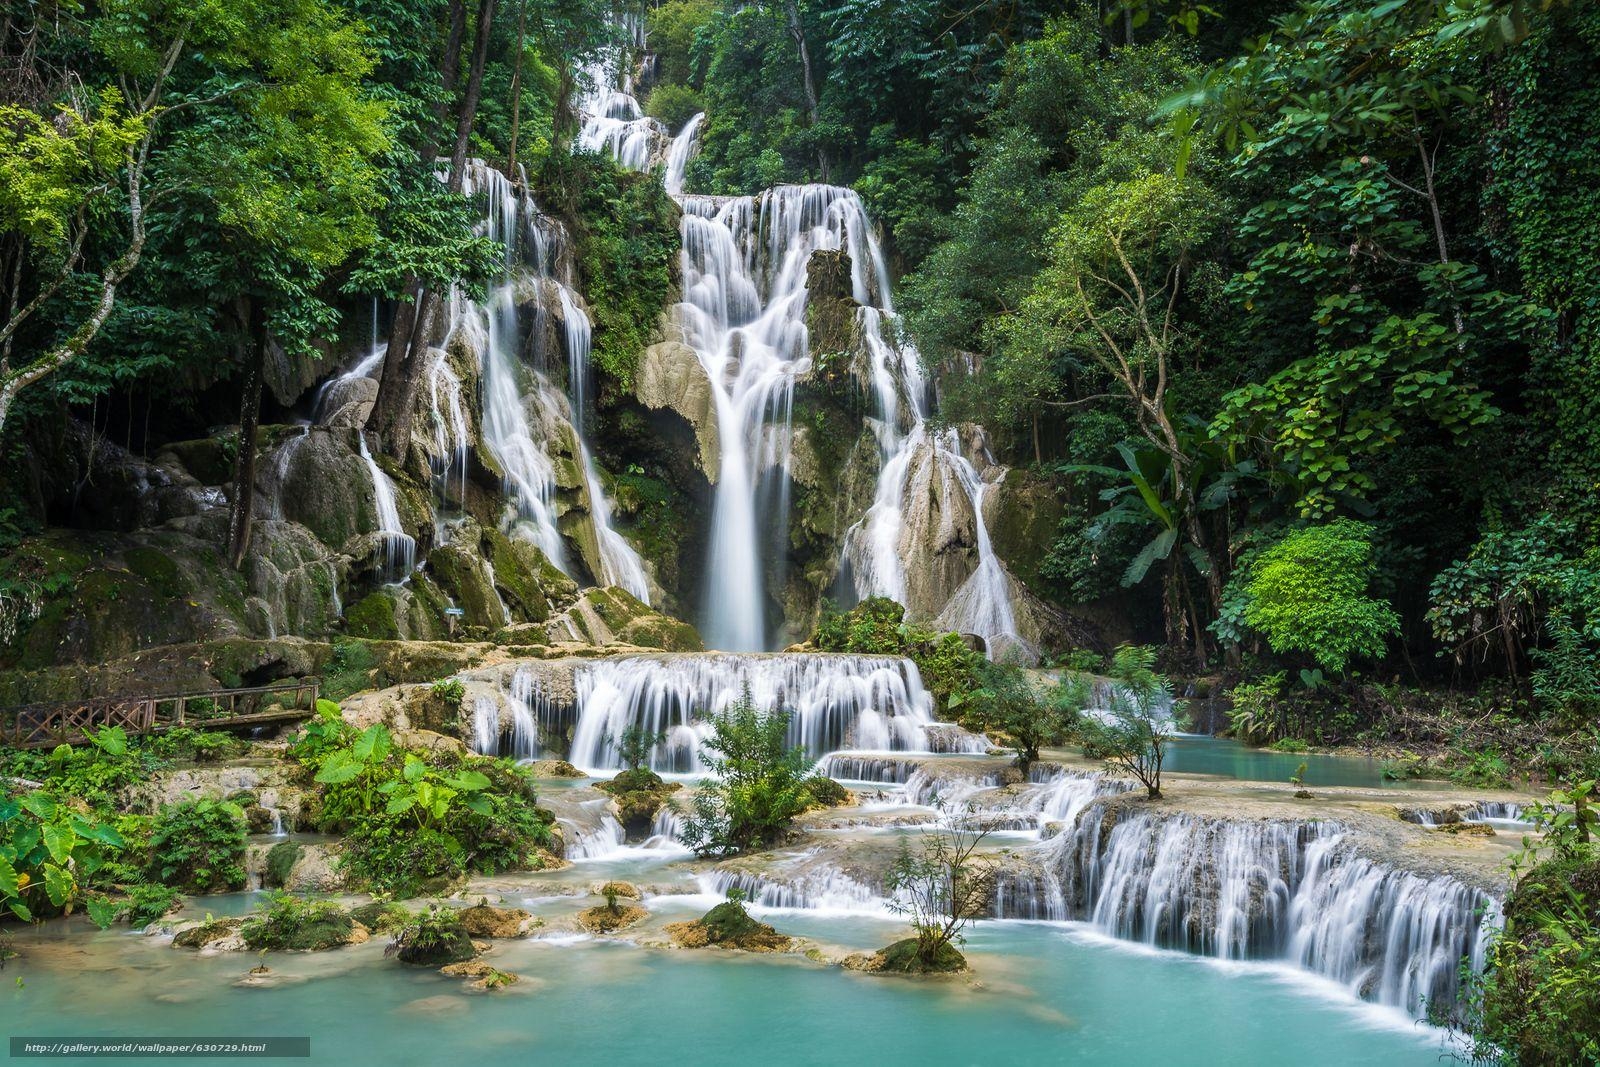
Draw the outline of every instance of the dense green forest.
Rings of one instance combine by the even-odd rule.
[[[1172,666],[1269,678],[1267,702],[1364,677],[1481,693],[1488,706],[1575,725],[1593,717],[1600,689],[1593,286],[1599,154],[1593,74],[1600,21],[1586,4],[1357,3],[1087,6],[1010,3],[746,4],[672,0],[646,12],[653,59],[643,105],[674,130],[703,108],[702,149],[687,171],[692,192],[749,193],[779,182],[853,185],[887,232],[908,330],[938,378],[945,420],[982,422],[1008,461],[1046,483],[1062,506],[1031,579],[1058,604],[1113,603],[1166,643]],[[312,354],[377,328],[379,300],[393,340],[370,430],[403,440],[415,345],[451,284],[480,285],[497,258],[457,180],[434,180],[470,154],[512,168],[578,229],[600,365],[624,386],[676,272],[671,208],[653,184],[574,149],[576,61],[622,34],[601,4],[169,2],[9,4],[5,21],[4,323],[0,399],[8,471],[0,526],[10,544],[51,519],[39,471],[67,412],[130,448],[258,418],[268,351]]]
[[[227,635],[326,639],[294,675],[351,676],[349,691],[419,680],[362,642],[472,637],[529,650],[531,629],[573,610],[632,647],[699,652],[693,628],[715,476],[693,455],[703,424],[669,439],[650,395],[689,388],[661,368],[665,318],[684,284],[683,199],[662,186],[660,153],[643,172],[582,146],[596,57],[624,51],[630,90],[667,139],[696,132],[681,191],[709,199],[813,183],[853,189],[879,229],[895,294],[891,327],[927,374],[935,430],[982,428],[1004,480],[996,552],[1064,638],[1040,643],[1043,665],[1104,673],[1116,646],[1155,648],[1141,669],[1173,677],[1204,729],[1284,751],[1363,745],[1401,778],[1435,771],[1472,786],[1536,779],[1572,808],[1549,839],[1592,882],[1590,790],[1600,759],[1600,8],[1583,0],[782,0],[661,0],[5,0],[0,45],[0,692],[36,700],[49,670]],[[580,292],[585,308],[533,330],[592,329],[593,422],[574,366],[572,428],[549,433],[564,536],[583,559],[566,575],[512,528],[530,518],[481,487],[510,481],[488,449],[467,444],[458,485],[414,444],[455,300],[492,290]],[[903,654],[917,661],[944,710],[1020,683],[928,619],[873,599],[847,616],[823,600],[879,472],[849,473],[867,403],[824,374],[797,395],[810,472],[775,556],[813,587],[773,584],[772,604],[811,651]],[[318,452],[323,493],[351,472],[389,490],[396,529],[334,498],[314,534],[251,535],[283,502],[258,502],[264,456],[287,468],[328,378],[360,352],[379,362],[369,411]],[[1531,1062],[1564,1062],[1594,1015],[1592,970],[1583,1007],[1530,1018],[1512,980],[1536,990],[1583,969],[1541,933],[1504,940],[1480,1010],[1489,1038]],[[502,184],[570,234],[570,260],[534,278],[509,278]],[[180,530],[138,472],[108,483],[106,454],[149,459],[165,450],[194,479]],[[1561,926],[1534,879],[1511,900],[1525,928],[1573,930],[1589,967],[1599,952],[1591,892]],[[809,265],[812,342],[866,306],[823,288],[851,271],[833,247]],[[604,535],[633,543],[663,599],[595,591]],[[258,626],[263,572],[325,583],[314,611],[285,593]],[[372,564],[399,536],[427,560],[426,581]],[[131,636],[96,621],[104,604],[154,595]]]

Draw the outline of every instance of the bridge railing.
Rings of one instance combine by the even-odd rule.
[[[209,690],[184,693],[96,698],[74,701],[29,704],[0,709],[0,743],[14,748],[34,748],[82,741],[105,726],[120,726],[130,735],[145,734],[190,725],[212,728],[248,725],[303,718],[313,713],[320,693],[320,679],[312,678],[264,686]]]

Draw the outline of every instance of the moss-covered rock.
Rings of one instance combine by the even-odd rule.
[[[240,932],[245,920],[241,918],[222,918],[204,921],[178,929],[173,937],[172,944],[174,948],[195,949],[209,949],[214,951],[237,950],[246,947]]]
[[[402,963],[417,966],[440,967],[473,959],[479,953],[470,935],[459,926],[432,929],[429,936],[405,938],[403,934],[395,954]]]
[[[288,884],[292,872],[302,853],[302,844],[292,841],[285,841],[273,846],[267,853],[263,882],[269,888],[280,888]]]
[[[515,908],[503,909],[489,906],[485,900],[477,905],[467,908],[458,913],[459,924],[471,937],[495,939],[514,938],[524,936],[534,921],[530,912]]]
[[[923,959],[918,939],[909,938],[890,945],[876,954],[882,960],[881,965],[865,969],[886,973],[921,975],[952,974],[963,973],[969,969],[966,959],[960,951],[947,942],[939,946],[932,961]]]
[[[792,944],[792,939],[750,916],[742,904],[736,901],[728,901],[714,907],[699,920],[671,924],[665,929],[676,945],[686,948],[713,946],[756,952],[779,952],[787,950]]]
[[[366,927],[374,934],[388,933],[401,928],[410,920],[411,914],[404,906],[396,903],[376,901],[350,908],[350,918]]]
[[[614,908],[609,905],[603,904],[579,913],[576,918],[579,926],[590,933],[599,934],[613,933],[633,925],[648,917],[647,909],[634,905],[619,905]]]
[[[1034,585],[1039,581],[1039,568],[1055,539],[1063,508],[1059,493],[1049,479],[1018,468],[1008,470],[1001,484],[984,496],[984,516],[994,550],[1012,573],[1025,584]]]
[[[634,840],[650,834],[657,813],[682,786],[678,783],[667,783],[651,770],[642,769],[622,771],[612,779],[599,784],[597,788],[613,797],[620,821],[628,838]]]

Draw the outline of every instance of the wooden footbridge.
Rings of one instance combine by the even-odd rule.
[[[184,726],[210,730],[229,730],[300,721],[314,714],[320,691],[320,680],[314,678],[259,687],[224,689],[177,694],[111,697],[0,708],[0,745],[28,749],[82,741],[105,726],[120,726],[129,736],[156,733]]]

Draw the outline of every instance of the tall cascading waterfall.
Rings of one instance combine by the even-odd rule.
[[[1490,895],[1445,875],[1429,877],[1388,867],[1356,852],[1339,826],[1322,823],[1233,820],[1126,812],[1101,805],[1086,810],[1067,833],[1043,845],[1039,877],[1010,876],[1003,879],[996,896],[995,912],[1002,917],[1086,921],[1115,937],[1225,959],[1281,960],[1337,981],[1359,996],[1422,1016],[1430,1005],[1452,1008],[1460,998],[1462,964],[1477,972],[1482,967],[1490,929],[1499,922],[1498,905]]]
[[[850,253],[860,334],[870,356],[882,466],[872,508],[847,534],[842,554],[858,597],[882,595],[907,603],[905,499],[916,462],[936,463],[943,478],[967,498],[974,516],[976,568],[944,603],[931,610],[941,627],[982,635],[991,651],[1024,643],[1017,632],[1011,580],[992,548],[982,509],[988,486],[962,449],[956,431],[928,432],[921,358],[909,342],[897,340],[889,278],[874,228],[854,191],[824,185],[780,186],[754,197],[725,198],[689,195],[683,189],[686,169],[697,147],[704,114],[695,114],[675,136],[642,113],[632,94],[632,55],[625,47],[584,68],[591,89],[584,99],[580,145],[609,152],[622,166],[641,171],[662,163],[664,187],[683,207],[684,341],[695,349],[715,392],[721,463],[716,491],[703,636],[711,647],[748,652],[773,647],[766,616],[768,579],[777,577],[785,551],[792,401],[796,380],[810,368],[805,320],[807,262],[814,251],[845,249]],[[630,48],[646,47],[641,22],[623,20]],[[768,540],[775,546],[770,561],[762,553]]]
[[[618,585],[648,603],[649,583],[641,558],[612,526],[609,506],[580,428],[584,378],[587,374],[591,339],[591,323],[571,287],[562,248],[566,237],[556,222],[544,216],[526,193],[519,193],[505,174],[472,160],[463,186],[467,194],[486,198],[485,234],[506,247],[506,270],[501,282],[480,305],[458,291],[451,295],[450,340],[458,338],[477,355],[481,378],[482,430],[484,441],[500,465],[516,511],[514,528],[539,546],[556,567],[571,572],[557,520],[555,466],[549,443],[570,432],[586,487],[599,555],[595,577],[603,585]],[[567,361],[576,404],[570,403],[541,370],[525,366],[517,353],[523,333],[518,318],[519,289],[530,279],[541,303],[551,295],[562,313]],[[548,367],[550,354],[535,353]],[[451,419],[440,413],[436,421],[448,425]],[[534,331],[537,346],[543,331]]]
[[[887,271],[860,199],[853,191],[829,186],[780,186],[757,197],[723,198],[681,195],[683,302],[678,308],[685,341],[695,352],[713,388],[720,445],[720,470],[715,494],[704,634],[710,646],[743,652],[769,647],[767,582],[778,570],[763,565],[763,534],[787,531],[793,396],[796,382],[811,366],[805,320],[807,265],[815,251],[844,249],[850,253],[854,297],[865,305],[887,290]]]
[[[512,710],[515,737],[559,736],[570,728],[572,740],[567,758],[580,768],[603,771],[622,768],[616,741],[630,725],[663,737],[649,760],[653,769],[670,773],[704,770],[700,747],[710,733],[710,718],[735,702],[748,687],[753,705],[764,711],[782,707],[791,713],[788,743],[815,758],[843,748],[889,752],[986,752],[988,741],[933,720],[933,702],[913,662],[893,657],[822,654],[751,655],[713,654],[624,657],[577,665],[572,676],[574,700],[566,707],[551,701],[528,667],[514,672],[504,694]],[[484,704],[480,751],[500,752],[503,729],[498,710]],[[514,740],[511,754],[527,759],[543,754],[539,747],[526,747]]]

